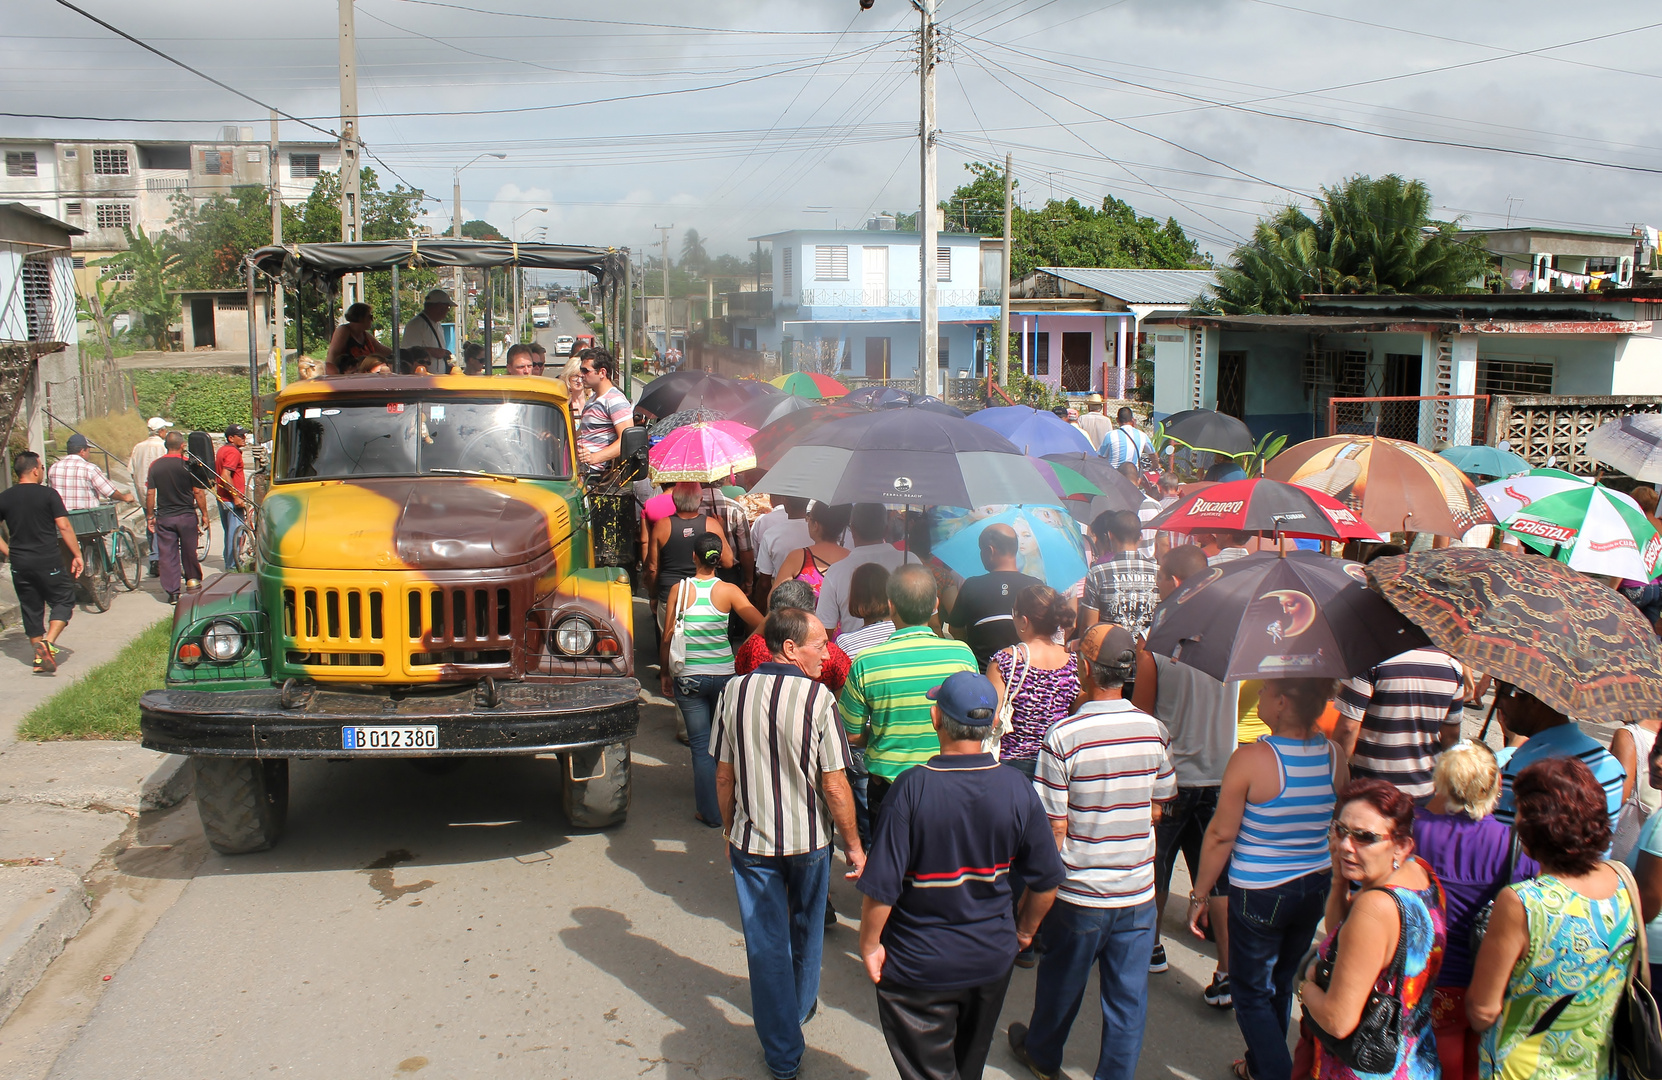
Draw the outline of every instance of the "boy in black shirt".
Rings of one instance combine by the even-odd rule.
[[[1001,650],[1019,642],[1012,615],[1016,597],[1025,588],[1045,585],[1043,581],[1016,570],[1020,542],[1013,528],[1001,523],[985,527],[979,538],[980,557],[988,573],[968,578],[961,586],[953,609],[946,619],[952,635],[968,644],[975,655],[979,670],[985,672],[992,657]]]
[[[84,569],[79,545],[60,494],[43,483],[44,469],[38,454],[26,450],[15,457],[12,470],[18,483],[0,494],[0,519],[7,527],[10,542],[0,542],[0,554],[10,558],[13,583],[20,603],[24,625],[34,649],[34,673],[53,675],[57,666],[55,643],[73,613],[74,583]],[[66,574],[62,557],[63,544],[74,554]]]

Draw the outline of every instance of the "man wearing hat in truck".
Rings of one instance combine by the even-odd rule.
[[[427,366],[436,373],[447,372],[451,354],[445,347],[440,324],[450,316],[451,309],[455,306],[448,293],[442,289],[434,289],[425,294],[423,310],[405,325],[399,343],[401,364],[417,350],[425,354]]]

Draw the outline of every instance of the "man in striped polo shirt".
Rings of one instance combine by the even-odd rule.
[[[1352,779],[1381,779],[1391,783],[1422,805],[1433,795],[1432,777],[1437,754],[1459,740],[1463,718],[1464,671],[1460,664],[1444,651],[1429,647],[1410,650],[1385,661],[1361,675],[1341,682],[1336,702],[1340,715],[1332,739],[1347,752]]]
[[[1517,748],[1502,769],[1500,795],[1494,813],[1497,820],[1509,826],[1515,823],[1514,779],[1528,766],[1539,761],[1557,757],[1577,757],[1588,767],[1605,792],[1609,818],[1613,829],[1622,804],[1626,772],[1622,764],[1595,739],[1583,732],[1576,721],[1517,686],[1497,679],[1494,684],[1497,702],[1507,731],[1525,737],[1527,741]]]
[[[716,786],[746,942],[754,1023],[770,1072],[778,1080],[796,1077],[805,1046],[801,1028],[816,1012],[829,875],[832,821],[843,838],[853,878],[858,878],[866,860],[855,825],[854,800],[845,774],[850,756],[830,691],[817,681],[828,644],[825,627],[806,611],[786,608],[771,613],[761,631],[773,659],[727,684],[713,734],[717,765]]]
[[[1103,623],[1088,630],[1080,645],[1082,702],[1077,712],[1049,729],[1040,752],[1035,785],[1068,872],[1041,933],[1044,945],[1030,1024],[1011,1023],[1008,1038],[1014,1054],[1036,1077],[1051,1078],[1060,1073],[1064,1047],[1093,966],[1100,965],[1102,1028],[1096,1080],[1133,1080],[1146,1020],[1149,957],[1158,937],[1154,871],[1156,804],[1174,799],[1177,789],[1165,725],[1122,698],[1123,687],[1136,670],[1136,639],[1125,627]]]
[[[978,671],[974,654],[964,642],[939,638],[928,624],[937,607],[936,583],[930,570],[914,562],[892,572],[886,589],[895,630],[887,642],[864,651],[855,659],[838,703],[849,742],[866,747],[868,813],[875,831],[883,801],[892,784],[905,770],[928,761],[938,750],[927,692],[958,671]]]

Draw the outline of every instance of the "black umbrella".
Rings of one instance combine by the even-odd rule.
[[[760,395],[729,413],[727,419],[758,430],[785,416],[798,412],[815,409],[819,406],[819,402],[791,394]]]
[[[835,504],[865,502],[900,504],[910,507],[941,506],[973,508],[991,504],[1051,503],[1054,495],[1036,465],[1003,436],[967,421],[921,409],[878,409],[813,426],[796,445],[787,450],[753,490],[759,493],[796,496]]]
[[[915,395],[908,391],[883,385],[868,385],[851,391],[841,399],[844,403],[872,407],[876,407],[891,404],[909,404]]]
[[[930,395],[913,395],[909,402],[884,402],[879,406],[884,408],[905,407],[915,408],[957,418],[967,417],[965,412],[949,404],[938,397]]]
[[[744,403],[750,396],[737,381],[703,371],[681,371],[667,374],[654,379],[648,384],[636,405],[637,409],[654,417],[666,417],[676,412],[697,407],[705,407],[725,413]]]
[[[781,416],[757,431],[750,441],[762,469],[771,468],[787,450],[804,440],[815,427],[830,420],[865,414],[872,411],[866,407],[838,402],[819,401]]]
[[[721,411],[699,407],[678,411],[653,422],[648,427],[649,437],[655,440],[665,436],[675,429],[697,423],[706,423],[725,418]]]
[[[1044,460],[1060,464],[1077,472],[1101,489],[1103,495],[1090,499],[1091,519],[1105,510],[1122,510],[1139,511],[1146,497],[1139,487],[1125,477],[1103,457],[1095,453],[1065,452],[1042,456]]]
[[[1410,649],[1430,644],[1426,634],[1366,585],[1367,577],[1361,564],[1300,550],[1282,557],[1266,553],[1237,559],[1197,575],[1159,605],[1153,615],[1147,641],[1148,649],[1196,668],[1218,679],[1347,678]]]
[[[1230,455],[1246,453],[1254,449],[1255,441],[1247,426],[1237,418],[1208,409],[1194,409],[1171,415],[1160,423],[1161,430],[1169,437],[1194,450]]]

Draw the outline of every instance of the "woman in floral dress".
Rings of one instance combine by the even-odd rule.
[[[1071,714],[1079,691],[1076,657],[1055,640],[1073,625],[1073,609],[1068,600],[1047,586],[1031,586],[1018,593],[1012,610],[1019,643],[995,654],[987,674],[1002,699],[1012,707],[1011,728],[1000,740],[1000,760],[1033,778],[1038,753],[1049,727]]]

